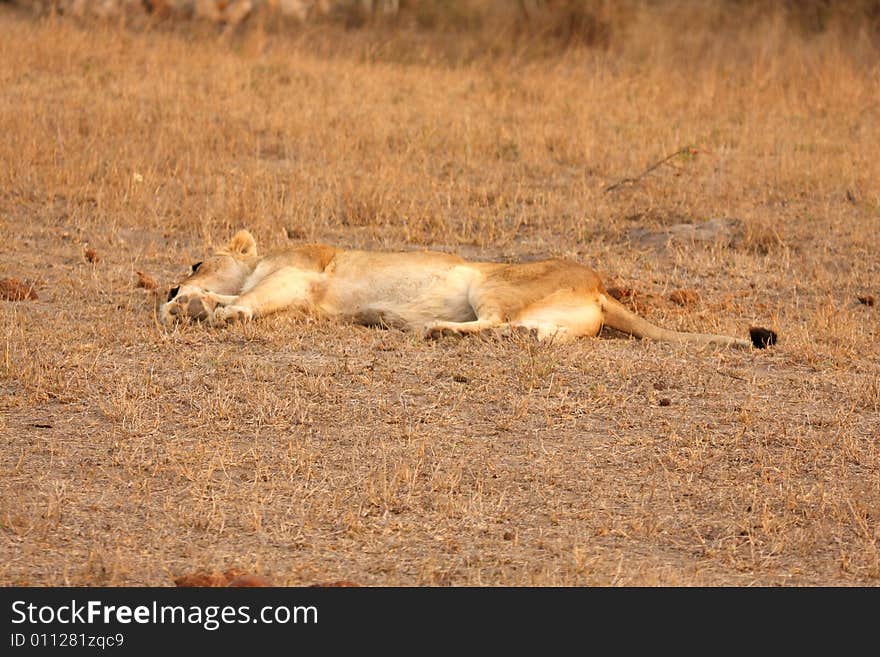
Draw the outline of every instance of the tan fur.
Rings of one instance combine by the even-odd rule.
[[[220,327],[231,321],[250,320],[285,309],[296,309],[364,324],[376,324],[422,331],[426,337],[472,333],[492,329],[534,331],[540,339],[564,340],[597,335],[604,325],[640,338],[749,348],[751,342],[727,336],[670,331],[656,326],[635,315],[607,294],[597,274],[584,265],[562,260],[515,264],[469,262],[457,256],[438,252],[372,252],[340,249],[320,244],[307,245],[260,257],[254,239],[248,231],[241,231],[174,289],[162,309],[162,320],[168,323],[183,319],[199,319]]]

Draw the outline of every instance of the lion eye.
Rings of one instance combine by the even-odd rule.
[[[192,270],[193,273],[197,272],[197,271],[201,266],[203,264],[201,260],[191,266]]]
[[[170,302],[176,297],[179,291],[179,286],[178,286],[171,289],[168,296],[167,301]]]

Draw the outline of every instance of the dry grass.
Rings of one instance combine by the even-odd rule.
[[[221,37],[27,19],[0,5],[0,275],[35,283],[38,300],[0,301],[3,343],[0,373],[0,584],[168,585],[183,573],[240,568],[288,585],[335,580],[394,585],[759,584],[862,585],[880,582],[880,354],[877,309],[856,299],[880,291],[877,224],[880,211],[880,68],[868,38],[795,35],[778,20],[723,34],[632,25],[627,42],[602,51],[573,49],[532,63],[515,56],[453,66],[309,55],[300,41],[257,29]],[[137,271],[159,280],[161,293],[213,244],[245,225],[268,247],[311,239],[370,249],[430,247],[502,259],[559,255],[594,264],[613,283],[638,291],[650,318],[671,327],[744,335],[749,324],[773,325],[783,340],[768,352],[691,351],[681,347],[610,338],[544,346],[522,338],[422,341],[414,335],[326,323],[285,315],[221,331],[191,325],[168,331],[155,323],[155,291],[140,286]],[[716,241],[643,246],[632,234],[715,217],[736,218],[737,232]],[[694,150],[607,194],[605,187],[690,144]],[[679,305],[666,298],[679,288],[700,292],[694,303]]]

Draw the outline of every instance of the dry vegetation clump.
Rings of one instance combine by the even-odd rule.
[[[155,290],[159,287],[157,281],[151,275],[137,270],[135,273],[137,279],[136,286],[147,290]]]
[[[535,57],[483,48],[455,55],[442,33],[348,30],[322,24],[290,34],[255,23],[232,34],[193,26],[39,19],[0,4],[0,273],[38,284],[39,298],[23,304],[0,299],[0,584],[168,585],[186,573],[249,573],[280,585],[354,581],[364,585],[747,585],[876,585],[880,579],[880,348],[877,307],[860,301],[880,290],[877,221],[880,210],[880,72],[877,45],[868,29],[796,29],[785,16],[754,17],[745,26],[708,14],[684,28],[667,4],[644,4],[598,48],[573,43]],[[415,335],[329,323],[287,314],[222,331],[191,324],[168,329],[156,323],[155,305],[190,266],[239,227],[248,227],[266,248],[317,240],[358,248],[431,248],[502,260],[561,256],[592,264],[651,320],[673,328],[745,335],[750,325],[770,326],[781,333],[777,347],[758,353],[692,349],[609,337],[567,345],[539,344],[524,336],[424,342]]]
[[[2,278],[0,281],[0,299],[11,301],[36,300],[38,297],[33,285],[22,281],[16,278]]]

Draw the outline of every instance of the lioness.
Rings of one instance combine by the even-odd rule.
[[[767,346],[776,342],[775,332],[751,328],[751,341],[720,335],[680,332],[660,328],[632,313],[606,292],[597,274],[584,265],[557,259],[521,264],[470,262],[454,255],[437,252],[375,252],[340,249],[319,244],[295,247],[273,254],[259,257],[254,237],[244,229],[206,261],[193,264],[191,274],[171,290],[160,314],[165,323],[191,318],[220,327],[232,321],[248,321],[289,307],[359,323],[422,331],[426,337],[468,334],[490,329],[525,330],[536,333],[538,339],[567,340],[582,336],[596,336],[604,325],[639,338],[746,348]]]

